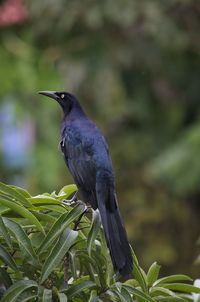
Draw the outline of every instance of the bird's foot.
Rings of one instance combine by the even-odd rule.
[[[63,201],[65,204],[70,206],[76,203],[77,200],[78,190],[77,190],[71,199],[68,200],[68,199],[63,200]]]
[[[85,204],[85,208],[83,212],[79,217],[77,220],[76,222],[75,220],[74,229],[74,230],[78,230],[77,229],[80,223],[82,218],[85,214],[89,212],[92,207],[90,206],[86,206]]]

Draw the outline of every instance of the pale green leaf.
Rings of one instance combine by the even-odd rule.
[[[158,297],[154,297],[155,301],[162,302],[186,302],[190,301],[192,302],[193,300],[193,299],[191,300],[185,299],[181,297],[177,296],[169,296],[165,297],[159,296]]]
[[[18,214],[23,217],[26,218],[38,228],[38,230],[42,231],[45,235],[45,232],[42,226],[36,217],[27,209],[21,205],[18,205],[18,204],[11,201],[0,199],[0,204],[1,204],[11,209]]]
[[[50,204],[59,205],[62,203],[58,200],[56,200],[56,199],[49,196],[43,195],[39,195],[35,196],[27,199],[35,206],[40,205],[48,205]]]
[[[52,302],[52,290],[45,288],[43,288],[42,295],[39,300],[39,302]]]
[[[77,186],[74,184],[70,184],[72,185],[67,185],[62,188],[58,194],[58,198],[59,197],[63,199],[66,199],[70,197],[71,195],[77,191]]]
[[[144,277],[144,275],[140,267],[136,256],[133,250],[134,249],[130,249],[132,250],[133,262],[133,274],[135,278],[136,279],[143,290],[143,291],[147,293],[148,289],[147,291],[147,285],[146,281]]]
[[[157,264],[157,262],[154,262],[149,269],[147,275],[147,280],[148,286],[150,286],[157,280],[160,270],[160,265]]]
[[[150,290],[150,293],[152,297],[163,295],[164,296],[173,296],[176,294],[172,293],[174,292],[166,288],[157,286],[156,287],[152,287]]]
[[[67,302],[68,300],[67,301],[67,296],[63,293],[58,293],[58,297],[60,302]]]
[[[8,186],[12,188],[16,190],[14,191],[16,191],[25,197],[26,199],[31,197],[31,196],[28,191],[23,188],[15,186],[16,185],[10,185]]]
[[[165,277],[161,278],[154,282],[153,286],[157,286],[155,285],[166,283],[180,281],[192,281],[191,277],[190,277],[186,275],[180,274],[176,274],[178,275],[172,275]]]
[[[69,250],[69,263],[73,279],[75,280],[77,279],[77,275],[76,262],[76,254],[72,251],[71,253]]]
[[[199,293],[200,295],[200,288],[194,286],[189,284],[180,283],[176,283],[166,284],[166,283],[161,285],[164,287],[175,291],[179,291],[189,293]]]
[[[31,207],[32,206],[30,202],[25,198],[23,194],[11,186],[5,184],[1,182],[0,183],[0,191],[5,194],[12,198],[12,199],[17,201],[21,203],[23,205],[27,207]]]

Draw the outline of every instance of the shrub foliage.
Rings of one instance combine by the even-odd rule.
[[[74,205],[70,205],[66,202],[76,190],[76,185],[65,186],[57,195],[55,191],[50,194],[46,193],[41,195],[31,196],[25,189],[0,183],[0,270],[1,302],[30,301],[59,301],[63,302],[72,301],[76,302],[83,301],[89,302],[102,301],[119,301],[124,302],[136,301],[140,302],[171,301],[193,301],[192,293],[200,293],[200,289],[193,286],[190,282],[191,278],[185,275],[175,275],[159,278],[160,267],[156,262],[152,264],[147,273],[141,268],[133,251],[133,258],[134,265],[133,272],[133,278],[125,282],[121,282],[118,275],[114,274],[108,250],[106,244],[98,212],[90,209],[88,214],[84,214],[86,207],[81,201],[77,201]]]

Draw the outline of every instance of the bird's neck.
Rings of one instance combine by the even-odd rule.
[[[63,108],[64,115],[63,120],[67,121],[71,121],[77,119],[83,118],[85,117],[86,119],[86,116],[83,110],[78,102],[73,102],[69,108]]]

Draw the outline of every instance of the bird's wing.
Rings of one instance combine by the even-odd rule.
[[[65,135],[60,144],[63,155],[64,155],[65,161],[77,185],[89,191],[93,190],[95,185],[95,164],[93,156],[93,149],[92,151],[93,144],[93,140],[82,139]]]

